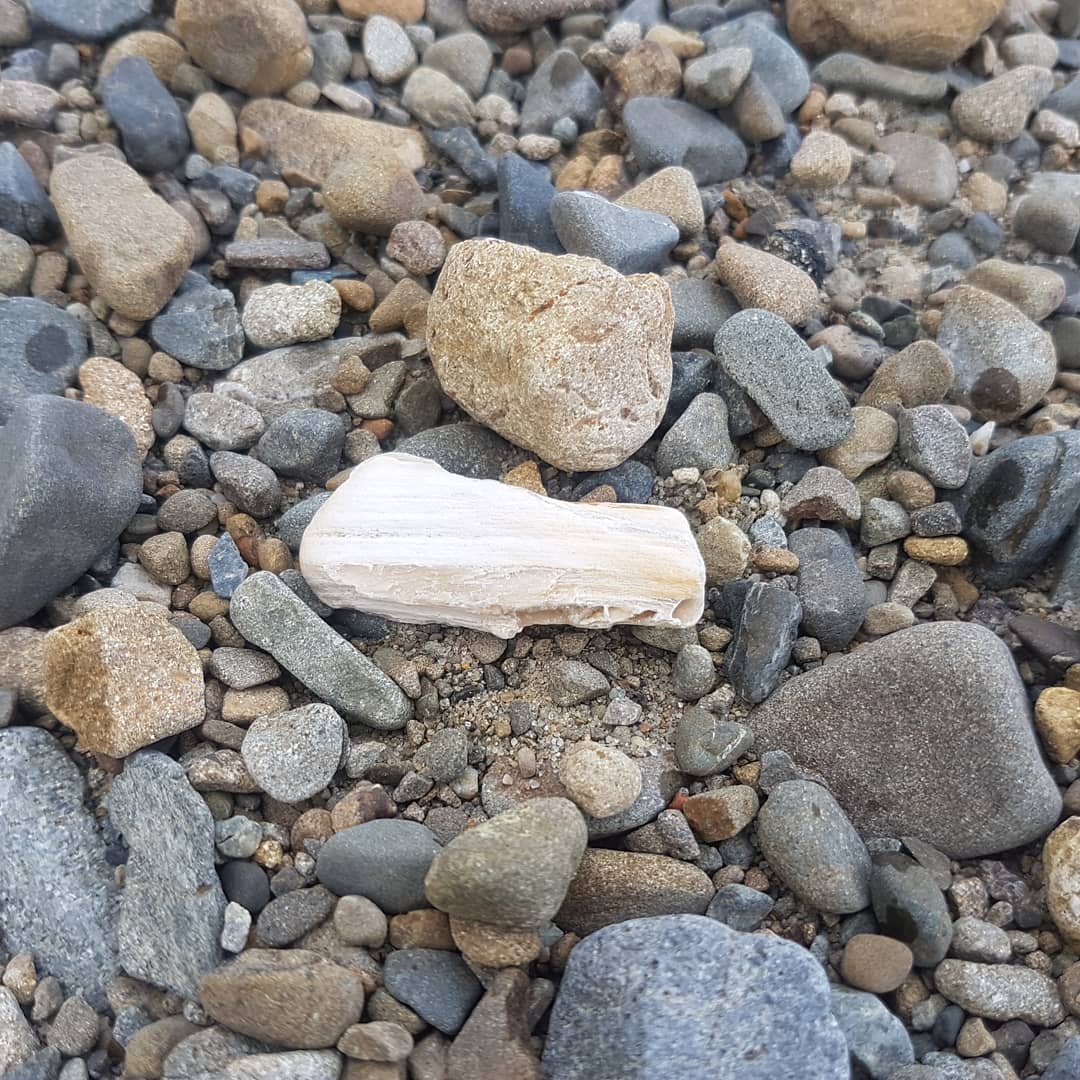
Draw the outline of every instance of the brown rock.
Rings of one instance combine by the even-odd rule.
[[[846,982],[859,989],[879,994],[891,992],[899,987],[911,971],[913,964],[913,954],[908,946],[892,938],[877,934],[861,933],[853,936],[845,945],[841,961],[841,973]]]
[[[399,262],[412,274],[423,275],[436,271],[443,263],[446,253],[446,247],[442,234],[435,226],[423,221],[403,221],[393,228],[386,249],[388,257]]]
[[[450,928],[449,918],[444,912],[433,909],[419,909],[414,911],[392,916],[389,922],[389,935],[391,944],[397,949],[420,948],[447,950],[456,949]]]
[[[528,1019],[530,996],[530,979],[520,970],[500,971],[491,982],[487,991],[450,1047],[447,1057],[446,1080],[506,1080],[510,1077],[520,1080],[541,1080],[540,1064],[529,1047],[530,1025]]]
[[[610,924],[636,918],[668,914],[702,914],[715,894],[709,876],[695,866],[666,856],[591,848],[584,854],[561,907],[554,920],[561,929],[583,936]]]
[[[818,55],[849,49],[899,64],[931,68],[945,67],[960,57],[992,23],[1002,9],[1003,0],[955,0],[947,5],[935,0],[789,0],[787,7],[787,25],[792,39],[805,50]]]
[[[199,725],[204,717],[204,678],[198,653],[179,630],[170,625],[163,615],[143,605],[101,608],[49,632],[45,644],[45,678],[47,707],[66,725],[77,733],[79,749],[120,758],[160,739]]]
[[[46,712],[44,664],[46,633],[29,627],[14,627],[0,632],[0,688],[14,690],[20,706],[33,716]]]
[[[413,1048],[413,1036],[401,1025],[388,1021],[373,1021],[368,1023],[354,1024],[348,1028],[337,1044],[337,1049],[348,1057],[369,1062],[404,1062]]]
[[[682,803],[682,810],[690,826],[701,839],[708,843],[730,839],[735,836],[753,820],[759,808],[758,798],[752,787],[741,785],[736,785],[691,796]]]
[[[454,944],[472,965],[481,967],[502,968],[526,965],[540,955],[541,943],[537,930],[502,927],[454,917],[450,919],[450,930]]]
[[[617,0],[467,0],[468,20],[481,30],[490,33],[514,32],[537,27],[548,21],[562,19],[570,15],[595,11],[607,11],[615,7]]]
[[[641,181],[615,201],[617,205],[656,212],[668,216],[677,227],[683,240],[695,236],[705,228],[704,213],[700,194],[692,174],[686,169],[676,165],[661,170]]]
[[[227,5],[213,0],[177,0],[175,15],[180,36],[195,62],[217,80],[251,95],[275,94],[287,89],[303,79],[311,69],[313,54],[308,43],[306,22],[303,11],[293,0],[231,0]]]
[[[155,435],[151,422],[152,408],[138,376],[116,361],[105,357],[91,357],[79,367],[79,379],[83,392],[83,400],[120,420],[132,433],[141,458],[145,460],[147,453],[154,443]]]
[[[928,538],[909,536],[904,542],[904,551],[912,558],[935,565],[952,566],[959,565],[967,559],[969,552],[967,542],[959,537]]]
[[[160,82],[167,87],[171,84],[177,68],[188,61],[188,54],[181,44],[167,34],[146,30],[132,32],[118,39],[109,47],[100,64],[99,80],[108,75],[122,59],[135,56],[145,59]]]
[[[898,502],[909,512],[932,505],[936,500],[936,493],[932,484],[922,475],[911,470],[899,470],[890,474],[886,480],[885,486],[888,496]]]
[[[743,576],[749,563],[751,547],[748,537],[734,521],[718,516],[705,523],[695,536],[700,551],[706,567],[706,581],[708,585],[718,585],[737,580]]]
[[[948,356],[935,342],[922,340],[909,345],[899,352],[888,356],[877,370],[859,401],[860,406],[872,406],[879,409],[899,405],[909,408],[943,402],[954,380],[953,366]]]
[[[1047,908],[1060,934],[1074,951],[1080,947],[1080,846],[1080,817],[1073,816],[1061,823],[1045,841],[1042,856],[1047,893]]]
[[[673,97],[678,95],[682,86],[682,69],[678,58],[671,49],[655,41],[643,41],[623,54],[612,68],[604,89],[605,101],[614,111],[620,111],[627,101],[637,96],[662,97]]]
[[[964,279],[965,283],[995,294],[1007,300],[1021,310],[1031,321],[1040,322],[1054,312],[1065,299],[1065,284],[1060,275],[1049,269],[1030,265],[1019,265],[998,259],[987,259],[978,264]]]
[[[850,480],[855,480],[872,466],[886,459],[892,451],[896,443],[898,428],[896,420],[885,411],[873,407],[857,406],[851,410],[853,425],[852,434],[840,444],[817,451],[820,462],[836,469]]]
[[[184,582],[190,573],[191,567],[187,545],[183,534],[178,532],[165,532],[149,537],[139,548],[139,561],[155,580],[167,585],[177,586]]]
[[[1073,759],[1080,750],[1080,691],[1061,686],[1044,689],[1037,700],[1035,707],[1035,722],[1044,746],[1052,760],[1064,764]]]
[[[336,113],[303,109],[280,100],[259,99],[248,103],[239,114],[240,130],[248,129],[258,137],[263,155],[280,170],[292,170],[321,185],[326,185],[336,166],[353,159],[358,163],[368,159],[395,159],[410,172],[423,166],[426,143],[422,135],[413,130]]]
[[[293,1049],[316,1049],[334,1046],[349,1026],[359,1021],[365,1001],[361,973],[340,966],[306,949],[292,949],[285,951],[251,949],[200,980],[199,998],[210,1017],[241,1034]]]
[[[193,143],[197,151],[213,163],[223,163],[238,164],[237,123],[232,109],[220,95],[210,92],[197,96],[186,117]],[[265,180],[263,184],[275,182]]]
[[[725,243],[718,249],[714,264],[718,280],[732,291],[743,308],[761,308],[770,311],[794,326],[802,325],[818,314],[820,307],[817,287],[809,275],[781,258],[744,244]]]
[[[394,19],[403,24],[419,22],[424,16],[425,0],[339,0],[338,5],[346,16],[355,19],[366,19],[373,15],[384,15]]]
[[[625,461],[653,432],[665,409],[671,381],[670,341],[674,314],[667,286],[654,275],[623,276],[595,260],[571,255],[554,256],[494,239],[473,239],[454,245],[447,258],[428,309],[428,348],[443,389],[474,417],[557,467],[570,471],[606,469]]]
[[[180,1015],[163,1018],[140,1028],[126,1044],[124,1054],[124,1076],[133,1080],[155,1080],[163,1075],[164,1060],[179,1042],[202,1029],[191,1023]]]
[[[51,196],[75,257],[100,299],[125,317],[140,321],[151,318],[164,306],[190,266],[194,255],[194,237],[185,219],[148,187],[144,179],[126,164],[102,155],[83,155],[56,165],[51,176]]]

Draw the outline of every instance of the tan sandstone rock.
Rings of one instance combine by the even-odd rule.
[[[308,43],[306,21],[302,9],[292,0],[229,0],[228,4],[216,0],[177,0],[175,14],[180,36],[195,62],[217,80],[251,95],[279,93],[301,81],[311,69],[313,54]]]
[[[122,315],[141,322],[152,317],[164,306],[191,265],[195,249],[194,234],[184,218],[155,193],[135,170],[115,159],[99,154],[68,159],[55,167],[51,176],[51,196],[73,253],[100,299]]]
[[[448,255],[428,309],[428,347],[443,389],[474,417],[562,470],[601,470],[622,463],[650,437],[664,412],[671,384],[670,345],[674,313],[667,284],[654,275],[623,276],[591,258],[550,255],[495,239],[472,239],[453,246]]]
[[[1047,890],[1047,908],[1061,935],[1074,950],[1080,948],[1080,817],[1072,816],[1059,825],[1045,841],[1042,854],[1044,873]]]
[[[45,643],[45,688],[47,705],[60,721],[77,733],[79,749],[121,758],[162,738],[199,725],[204,717],[204,682],[200,658],[191,643],[161,615],[143,606],[112,606],[93,611],[48,633]]]
[[[820,305],[817,287],[810,275],[785,260],[747,244],[725,243],[718,249],[714,263],[717,279],[731,290],[743,308],[760,308],[771,312],[793,326],[802,325],[818,314]]]
[[[83,400],[120,420],[131,431],[141,458],[145,459],[156,438],[151,422],[152,408],[138,376],[120,363],[107,357],[91,357],[79,367],[79,380],[83,390]]]
[[[1003,0],[907,0],[788,0],[787,23],[791,38],[806,51],[819,55],[850,49],[899,64],[933,68],[944,67],[959,58],[991,24],[1003,8]]]

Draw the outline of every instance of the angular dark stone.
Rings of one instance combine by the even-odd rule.
[[[0,229],[15,234],[32,243],[48,242],[60,231],[59,221],[51,202],[25,161],[11,142],[0,143]]]
[[[497,169],[499,205],[499,237],[510,242],[531,246],[545,252],[560,254],[564,251],[551,220],[550,207],[555,191],[546,166],[530,162],[514,153],[508,153],[499,158]]]
[[[825,528],[803,528],[789,534],[789,549],[799,557],[797,596],[802,606],[802,626],[805,633],[818,639],[824,649],[831,652],[844,649],[850,644],[862,623],[866,605],[865,590],[851,547],[841,534]]]
[[[107,111],[121,133],[124,152],[131,166],[145,173],[171,170],[184,158],[190,147],[187,125],[175,100],[158,79],[146,59],[140,56],[127,56],[120,60],[101,82],[101,93]]]
[[[795,594],[785,589],[764,583],[755,583],[747,591],[734,639],[726,654],[726,673],[737,693],[745,700],[755,704],[765,700],[775,688],[780,676],[790,661],[791,651],[802,617],[802,605]]]
[[[150,336],[155,345],[185,365],[212,371],[225,370],[237,364],[242,358],[245,339],[234,298],[228,290],[215,288],[201,279],[195,279],[166,306],[150,323]]]

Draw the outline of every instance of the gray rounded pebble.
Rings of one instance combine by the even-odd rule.
[[[314,703],[282,713],[257,718],[247,729],[241,748],[244,763],[252,777],[267,794],[280,802],[296,803],[315,795],[329,784],[342,761],[347,734],[343,720],[330,705]]]
[[[415,1012],[429,1024],[445,1034],[452,1035],[459,1031],[482,994],[482,986],[457,952],[418,948],[397,950],[387,956],[383,971],[384,984],[390,994]]]

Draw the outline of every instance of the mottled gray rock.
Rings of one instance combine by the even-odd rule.
[[[747,48],[737,46],[709,52],[686,64],[683,76],[684,92],[687,100],[704,109],[718,109],[731,104],[750,72],[754,54]]]
[[[158,751],[142,750],[126,759],[123,773],[114,779],[107,802],[111,819],[123,835],[129,850],[118,928],[119,954],[123,969],[131,975],[189,998],[197,996],[199,979],[222,962],[220,940],[226,902],[214,864],[214,823],[205,801],[192,788],[181,765]]]
[[[587,191],[562,191],[555,195],[550,205],[550,212],[556,233],[567,252],[597,259],[624,274],[644,273],[655,270],[665,262],[670,251],[679,241],[679,232],[670,218],[658,213],[616,205],[597,194]]]
[[[661,476],[670,476],[674,468],[693,467],[703,470],[728,467],[737,456],[729,434],[727,406],[720,395],[711,393],[698,393],[662,439],[656,455],[656,469]]]
[[[934,971],[935,984],[939,993],[974,1015],[997,1021],[1022,1020],[1030,1024],[1051,1027],[1060,1023],[1065,1014],[1055,983],[1046,975],[1028,967],[994,964],[980,964],[964,960],[946,959]]]
[[[441,847],[430,830],[421,824],[403,819],[377,819],[336,832],[320,850],[317,865],[319,880],[338,895],[362,895],[373,901],[387,914],[396,914],[427,906],[424,893],[424,878]]]
[[[149,328],[151,339],[156,346],[185,365],[212,371],[226,370],[238,364],[243,354],[245,338],[233,295],[227,290],[213,287],[200,278],[189,274],[192,284],[176,295],[152,321]]]
[[[573,51],[564,48],[556,50],[540,63],[528,81],[528,87],[521,111],[520,132],[550,134],[554,122],[568,116],[583,130],[591,129],[597,111],[602,103],[601,91],[594,78]]]
[[[270,901],[258,916],[256,930],[260,944],[276,947],[283,947],[293,943],[327,919],[334,909],[337,899],[328,889],[321,885],[308,888],[295,889]]]
[[[766,699],[776,687],[780,676],[790,661],[792,649],[802,617],[802,606],[798,597],[790,591],[762,582],[751,584],[746,594],[733,641],[725,654],[725,671],[737,693],[746,701],[756,704]]]
[[[911,522],[909,514],[900,503],[885,499],[872,497],[865,504],[860,526],[860,536],[863,544],[870,548],[876,547],[907,537],[911,532]]]
[[[636,920],[603,928],[574,947],[552,1011],[544,1054],[545,1072],[562,1080],[613,1080],[638,1076],[738,1077],[742,1080],[774,1080],[792,1073],[792,1063],[814,1062],[816,1080],[846,1080],[849,1074],[846,1045],[830,1013],[829,989],[823,970],[804,949],[777,938],[737,933],[714,920],[692,915],[676,915]]]
[[[932,404],[899,411],[897,448],[904,461],[922,474],[936,487],[944,489],[957,489],[967,480],[973,457],[967,433],[961,424],[945,406]]]
[[[789,535],[789,549],[799,557],[797,596],[802,608],[802,625],[804,633],[817,638],[825,650],[835,651],[847,648],[863,622],[866,605],[865,589],[851,547],[842,534],[824,528],[802,528]]]
[[[164,1064],[164,1077],[168,1080],[208,1080],[212,1076],[216,1080],[220,1073],[229,1063],[242,1061],[245,1057],[269,1050],[269,1046],[218,1026],[214,1026],[195,1031],[179,1042],[166,1054]]]
[[[61,394],[74,382],[78,368],[87,356],[86,335],[80,323],[71,315],[54,305],[35,298],[0,298],[0,424],[6,423],[19,402],[33,394]]]
[[[59,221],[51,202],[13,143],[4,142],[0,144],[0,228],[33,243],[47,242],[60,231]]]
[[[854,525],[859,521],[862,512],[859,494],[853,483],[838,470],[827,466],[818,466],[809,469],[781,500],[780,510],[792,528],[803,519],[840,522],[845,525]]]
[[[753,742],[753,733],[741,724],[724,719],[715,713],[700,707],[691,706],[683,710],[679,720],[675,738],[675,753],[680,769],[689,775],[701,777],[723,772],[750,748]]]
[[[265,428],[265,423],[258,410],[240,400],[219,393],[197,393],[190,396],[187,401],[183,420],[184,429],[211,450],[245,450],[255,445]]]
[[[740,310],[738,303],[727,289],[708,279],[687,278],[668,278],[675,318],[672,337],[672,348],[677,350],[701,348],[711,350],[717,332],[724,322]]]
[[[264,571],[252,575],[237,588],[230,601],[230,619],[248,641],[272,655],[281,665],[321,698],[346,717],[380,729],[395,729],[403,726],[412,713],[411,704],[397,685],[317,616],[292,590],[273,574]]]
[[[1080,599],[1080,521],[1073,528],[1061,550],[1057,563],[1055,581],[1052,598],[1055,603],[1063,604]]]
[[[105,547],[115,541],[137,509],[142,491],[141,461],[131,431],[118,420],[95,407],[56,396],[35,394],[20,401],[0,431],[0,461],[4,462],[0,490],[0,630],[15,624],[32,614],[79,578],[92,564]]]
[[[176,167],[187,153],[190,146],[187,125],[175,99],[161,83],[144,57],[130,54],[119,60],[100,83],[100,90],[105,107],[121,135],[123,149],[129,163],[141,172],[150,173],[170,170]]]
[[[1042,1074],[1042,1080],[1068,1080],[1080,1074],[1080,1036],[1074,1036],[1065,1042],[1061,1049]]]
[[[482,994],[481,985],[458,953],[440,950],[409,948],[391,952],[387,957],[383,972],[385,987],[391,995],[414,1011],[433,1027],[449,1035],[457,1034]]]
[[[821,911],[832,913],[847,913],[859,911],[868,906],[871,869],[870,857],[862,841],[839,805],[826,789],[811,781],[795,780],[777,785],[756,818],[756,841],[774,871],[804,902]]]
[[[1045,767],[1031,725],[1027,695],[1008,648],[991,632],[975,624],[943,623],[917,625],[864,646],[859,651],[788,681],[755,711],[749,723],[762,750],[785,748],[798,764],[818,771],[826,780],[851,819],[866,837],[916,835],[953,858],[967,858],[1011,849],[1044,836],[1058,820],[1061,796]]]
[[[335,1050],[303,1050],[283,1053],[254,1053],[234,1058],[225,1067],[221,1075],[223,1080],[337,1080],[341,1073],[342,1058]]]
[[[510,444],[489,429],[470,421],[443,425],[423,431],[400,442],[393,448],[397,451],[435,461],[448,471],[478,479],[495,479],[503,475],[503,460],[514,452]]]
[[[298,409],[287,413],[270,422],[251,453],[281,476],[298,478],[314,484],[323,484],[338,471],[346,435],[345,424],[340,416],[322,409]]]
[[[705,915],[724,924],[734,930],[748,932],[757,929],[772,910],[775,902],[768,894],[741,884],[727,884],[720,888],[706,910]]]
[[[316,512],[330,496],[330,492],[320,492],[297,503],[278,518],[275,527],[278,536],[294,553],[299,550],[304,532]]]
[[[911,950],[916,966],[931,967],[944,958],[948,951],[953,932],[951,917],[942,892],[929,871],[901,853],[885,852],[875,855],[871,883],[871,896],[875,914],[882,932],[907,944]]]
[[[555,704],[567,707],[585,703],[606,695],[610,687],[606,676],[596,668],[583,661],[571,659],[561,659],[552,663],[548,672],[551,699]]]
[[[280,505],[282,496],[277,478],[269,467],[249,456],[229,451],[218,451],[210,455],[210,469],[226,497],[242,511],[256,517],[266,517],[274,513]]]
[[[565,798],[541,798],[528,800],[460,834],[435,857],[425,883],[426,898],[434,906],[454,916],[505,926],[530,928],[542,925],[557,912],[585,849],[587,834],[584,819],[575,805]]]
[[[623,109],[623,122],[640,170],[646,173],[671,165],[683,166],[691,172],[698,184],[711,184],[730,179],[744,171],[748,157],[746,146],[738,136],[713,115],[685,101],[656,97],[633,97]]]
[[[967,483],[951,497],[964,523],[964,535],[972,545],[987,583],[996,588],[1012,584],[1043,564],[1064,535],[1080,506],[1080,432],[1072,431],[1021,438],[974,462]]]
[[[265,792],[280,802],[295,803],[311,797],[328,786],[342,761],[347,735],[347,728],[338,713],[327,704],[314,703],[288,711],[258,718],[247,728],[240,752],[250,774]]]
[[[31,1058],[39,1048],[39,1043],[14,994],[6,987],[0,987],[0,1069],[5,1077],[12,1075],[18,1067]]]
[[[832,1012],[845,1038],[852,1061],[863,1069],[874,1080],[887,1080],[899,1069],[914,1062],[915,1058],[911,1040],[902,1021],[889,1010],[877,995],[843,987],[832,987]]]
[[[96,1008],[105,1008],[105,988],[117,971],[116,938],[117,893],[112,869],[106,858],[105,845],[94,819],[84,806],[85,786],[82,775],[53,735],[37,727],[16,727],[0,730],[0,905],[3,948],[13,953],[32,952],[39,975],[55,975],[69,993],[80,993]]]
[[[955,958],[985,963],[1005,963],[1011,958],[1012,952],[1011,943],[1005,930],[987,921],[966,914],[953,922],[953,932],[950,951]]]
[[[714,349],[722,369],[754,402],[792,445],[804,450],[816,450],[842,442],[853,430],[850,404],[819,360],[797,333],[778,316],[762,309],[749,309],[741,312],[726,321],[716,335]]]

